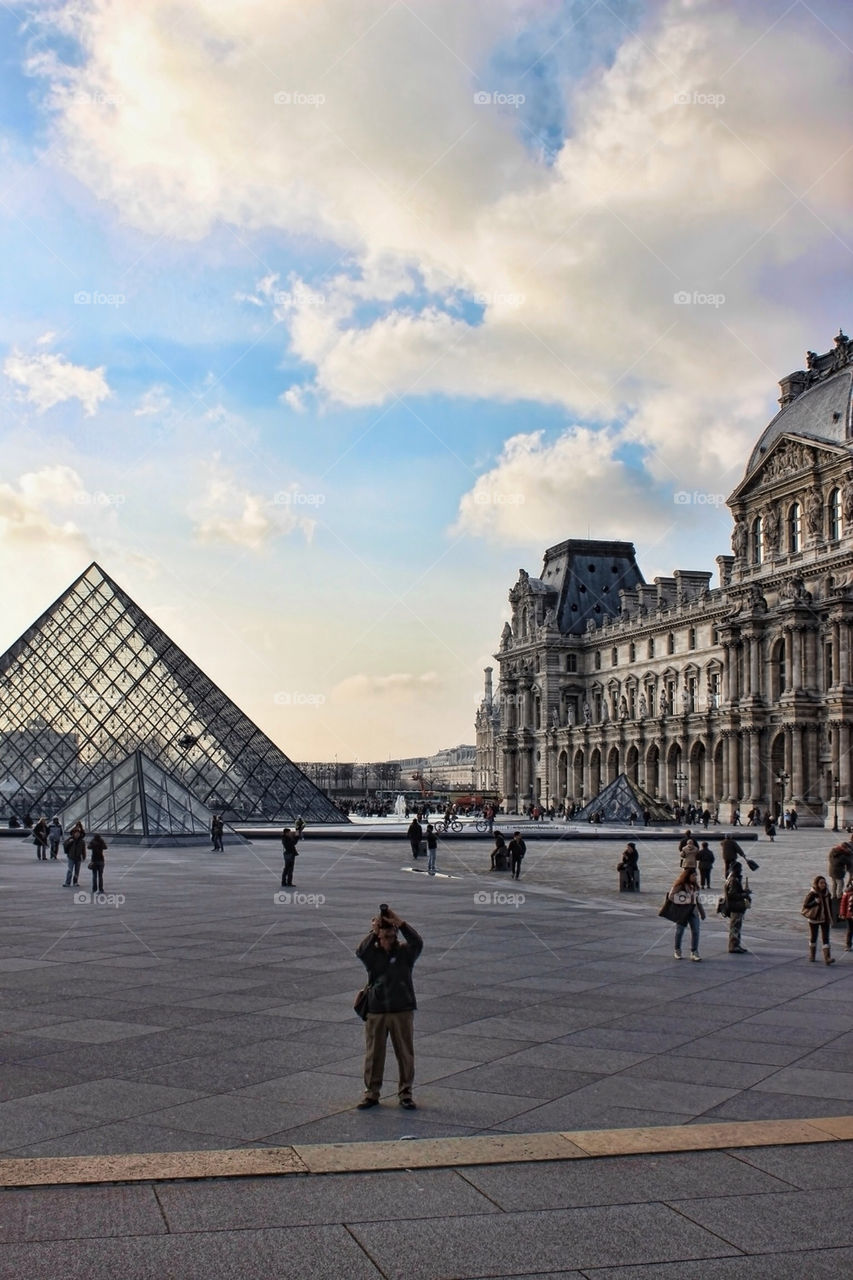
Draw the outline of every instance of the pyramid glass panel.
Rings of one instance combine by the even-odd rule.
[[[85,831],[129,838],[154,838],[208,835],[212,815],[180,782],[137,751],[120,763],[81,796],[71,802],[61,813],[63,825],[67,831],[76,820],[82,822]]]
[[[180,781],[206,809],[221,813],[226,821],[286,822],[300,815],[314,823],[347,821],[337,808],[210,680],[97,564],[93,564],[0,658],[0,774],[6,806],[20,816],[56,813],[139,749],[167,775]],[[161,800],[168,806],[174,799],[166,787]]]

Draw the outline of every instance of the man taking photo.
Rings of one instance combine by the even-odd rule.
[[[365,1096],[357,1105],[360,1110],[379,1104],[384,1072],[387,1039],[390,1035],[398,1066],[398,1104],[409,1111],[417,1108],[411,1096],[414,1074],[413,1019],[416,1002],[412,978],[413,967],[423,947],[421,936],[392,910],[383,904],[380,914],[372,920],[372,930],[356,949],[356,954],[365,966],[368,976],[364,1071]]]

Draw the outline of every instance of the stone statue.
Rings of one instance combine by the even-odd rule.
[[[647,714],[647,705],[645,696],[642,693],[639,698],[639,714],[640,718],[645,718]]]
[[[816,536],[822,533],[823,519],[823,505],[821,491],[814,487],[808,493],[805,504],[806,523],[809,534]]]
[[[553,730],[559,727],[559,715],[557,709],[552,709],[550,716],[550,725]]]
[[[619,715],[621,720],[627,720],[629,715],[627,699],[624,695],[620,698],[619,709]]]
[[[602,702],[601,719],[602,723],[607,723],[609,720],[609,712],[608,705],[606,699],[603,699]]]
[[[816,352],[812,351],[806,351],[806,369],[811,371],[817,368],[819,358]]]
[[[731,539],[732,547],[736,560],[742,560],[746,553],[748,538],[747,530],[745,521],[742,516],[736,516],[736,520]]]
[[[769,505],[763,513],[762,521],[764,544],[769,551],[774,552],[778,549],[779,533],[780,532],[778,511],[775,506]]]
[[[500,641],[500,649],[505,650],[511,648],[512,644],[512,631],[509,623],[506,622],[503,628]]]
[[[553,608],[548,608],[545,613],[542,625],[543,629],[553,629],[556,625],[556,616]]]
[[[590,725],[592,721],[591,709],[589,703],[585,701],[583,705],[583,715],[585,724]]]
[[[844,482],[841,493],[842,501],[842,509],[843,519],[845,526],[850,526],[853,522],[853,474],[852,472]]]

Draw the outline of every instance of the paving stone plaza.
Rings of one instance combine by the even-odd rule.
[[[64,863],[36,862],[32,843],[0,841],[2,1042],[0,1276],[398,1276],[795,1277],[849,1275],[850,1104],[853,1081],[853,961],[834,930],[835,965],[809,964],[799,904],[814,875],[825,871],[830,832],[785,833],[744,846],[761,867],[750,877],[755,902],[744,927],[745,956],[727,955],[725,925],[711,908],[701,936],[702,965],[673,960],[671,927],[656,912],[678,864],[674,840],[633,832],[640,851],[642,893],[618,894],[619,840],[582,832],[577,840],[530,839],[520,883],[489,871],[489,838],[464,836],[441,844],[435,878],[412,862],[402,830],[390,841],[353,829],[310,833],[302,844],[290,900],[280,898],[281,849],[277,841],[170,849],[111,844],[102,903],[63,887]],[[396,1064],[390,1052],[381,1107],[360,1112],[363,1027],[350,1008],[364,972],[353,954],[381,900],[388,902],[424,936],[417,970],[415,1113],[396,1106]],[[718,852],[710,896],[718,896],[721,864]]]

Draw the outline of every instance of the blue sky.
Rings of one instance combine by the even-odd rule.
[[[730,520],[718,497],[735,488],[751,445],[775,410],[776,382],[849,324],[850,13],[841,4],[569,3],[541,0],[263,2],[84,0],[81,4],[15,4],[0,11],[0,236],[0,560],[8,605],[0,629],[3,648],[95,557],[295,759],[382,759],[472,740],[474,708],[519,567],[537,573],[545,547],[571,536],[632,539],[646,578],[678,568],[708,568],[729,546]]]

